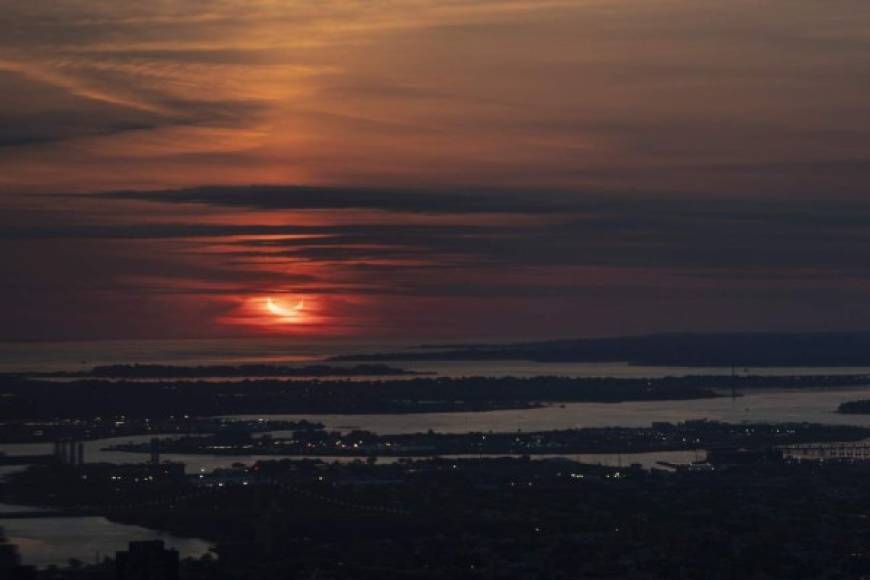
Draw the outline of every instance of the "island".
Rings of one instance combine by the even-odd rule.
[[[465,378],[419,377],[388,380],[254,379],[215,381],[174,379],[145,381],[96,379],[58,381],[7,376],[0,380],[0,422],[118,417],[156,420],[169,417],[199,417],[228,415],[422,413],[534,408],[550,402],[605,402],[703,399],[720,396],[711,387],[726,385],[719,379],[705,380],[696,378],[636,379],[543,377],[524,378],[502,377],[471,377]]]
[[[838,406],[837,412],[844,414],[870,414],[870,400],[866,399],[864,400],[847,401],[842,403]]]
[[[11,376],[0,377],[0,423],[91,419],[95,418],[119,420],[134,418],[153,421],[174,418],[238,415],[429,413],[434,412],[472,412],[508,409],[529,409],[551,404],[574,403],[617,403],[633,401],[667,401],[692,400],[740,395],[743,390],[768,388],[795,389],[869,385],[870,379],[865,375],[789,376],[689,376],[656,378],[575,378],[554,376],[518,377],[421,377],[388,379],[298,379],[172,380],[84,379],[61,381]]]
[[[678,423],[655,422],[651,427],[639,428],[614,427],[569,429],[531,432],[478,432],[451,434],[433,432],[385,435],[359,430],[345,432],[307,429],[294,432],[291,437],[254,436],[245,431],[225,432],[206,437],[163,438],[144,443],[128,443],[109,446],[107,450],[140,453],[153,453],[157,447],[162,452],[183,454],[236,455],[339,456],[362,457],[413,457],[447,455],[564,455],[590,453],[629,453],[720,448],[765,448],[803,443],[858,441],[870,437],[870,428],[806,423],[762,424],[731,424],[717,421],[698,420]]]
[[[702,367],[711,366],[740,368],[758,366],[795,367],[870,366],[870,332],[843,332],[839,333],[743,333],[713,334],[677,333],[609,338],[595,338],[500,344],[446,344],[424,345],[402,351],[334,356],[331,361],[377,362],[394,361],[484,361],[517,360],[537,362],[624,362],[637,365]]]
[[[238,365],[204,365],[190,366],[147,364],[125,364],[97,366],[87,371],[66,371],[30,373],[26,376],[46,378],[75,378],[82,377],[139,379],[249,377],[354,377],[403,376],[430,374],[376,363],[371,364],[341,365],[319,364],[297,365],[246,364]]]

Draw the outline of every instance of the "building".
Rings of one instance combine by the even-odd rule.
[[[54,445],[54,457],[60,463],[69,465],[82,466],[85,462],[84,446],[83,442],[72,439],[66,439],[64,440],[56,441]]]
[[[128,551],[116,552],[116,580],[179,580],[179,553],[175,550],[167,550],[164,546],[164,542],[160,540],[148,541],[130,542]]]
[[[0,577],[4,580],[31,580],[36,578],[36,571],[34,567],[20,565],[20,557],[16,546],[5,541],[2,530],[0,528]]]

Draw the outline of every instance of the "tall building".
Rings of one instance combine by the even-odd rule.
[[[175,550],[165,549],[163,541],[159,540],[150,541],[130,542],[128,551],[116,552],[116,580],[179,580],[179,553]]]
[[[65,439],[54,442],[54,457],[60,463],[70,465],[80,466],[85,463],[84,446],[83,442],[72,439]]]
[[[156,465],[160,465],[160,460],[159,439],[155,437],[150,439],[150,463]]]
[[[0,528],[0,577],[4,580],[34,580],[36,577],[36,571],[34,567],[20,565],[20,557],[18,551],[17,546],[7,542],[3,534],[2,528]]]

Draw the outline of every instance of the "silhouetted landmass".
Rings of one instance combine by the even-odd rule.
[[[349,377],[418,375],[423,373],[394,367],[383,364],[360,364],[352,366],[322,365],[324,364],[299,366],[259,364],[187,366],[148,364],[122,364],[118,365],[98,366],[89,371],[81,372],[62,372],[33,374],[29,376],[50,377],[136,378],[148,379],[155,378],[201,378],[224,377]]]
[[[538,578],[560,580],[613,578],[637,580],[768,578],[807,579],[862,578],[870,574],[870,527],[865,514],[870,513],[870,463],[765,461],[705,470],[679,470],[675,473],[584,465],[568,461],[505,458],[432,460],[389,464],[330,464],[314,461],[269,461],[203,478],[179,476],[161,466],[44,466],[11,476],[4,495],[7,501],[91,510],[116,520],[217,542],[219,558],[187,565],[184,580],[258,580],[280,578],[467,580]],[[96,568],[53,573],[52,580],[104,580]],[[141,477],[150,468],[154,476]]]
[[[497,345],[476,344],[462,345],[431,345],[401,352],[343,355],[330,359],[336,361],[454,361],[521,360],[537,362],[625,362],[640,365],[677,366],[734,366],[739,367],[764,366],[870,366],[870,333],[756,334],[663,334],[631,337],[565,340]]]
[[[869,385],[870,377],[865,375],[789,376],[697,376],[650,379],[619,378],[514,377],[422,378],[387,380],[270,380],[214,381],[171,380],[137,381],[89,379],[65,382],[28,379],[10,376],[0,377],[0,421],[108,417],[135,417],[153,419],[188,416],[194,417],[246,414],[353,414],[441,412],[528,408],[554,402],[596,402],[613,403],[631,401],[686,400],[718,397],[723,389],[729,392],[762,388],[813,388]]]
[[[849,414],[870,414],[870,400],[858,400],[854,401],[849,401],[841,403],[838,408],[838,413]]]
[[[52,442],[65,439],[86,440],[153,434],[209,434],[238,433],[251,434],[272,431],[298,431],[324,429],[324,424],[304,420],[297,421],[256,419],[258,420],[227,419],[216,417],[165,417],[155,419],[125,416],[29,420],[11,420],[0,422],[0,443],[19,443]]]
[[[696,378],[636,379],[541,377],[531,378],[422,378],[376,381],[277,380],[209,381],[114,381],[93,379],[62,382],[7,377],[0,380],[0,420],[106,417],[124,416],[149,418],[243,414],[329,413],[353,414],[470,411],[533,407],[549,401],[582,402],[608,402],[712,398],[718,395],[710,387],[727,385],[720,378],[712,377],[709,384]],[[757,379],[762,383],[782,384],[782,379]]]
[[[313,430],[296,432],[292,437],[253,437],[248,432],[234,435],[223,433],[209,437],[169,438],[159,439],[160,450],[167,453],[224,455],[256,454],[261,455],[392,457],[415,457],[437,455],[507,454],[522,455],[597,453],[628,453],[704,449],[719,447],[741,447],[760,448],[801,443],[858,441],[870,437],[870,428],[802,423],[767,424],[731,424],[722,422],[701,420],[678,423],[655,423],[650,427],[606,427],[524,432],[425,433],[384,435],[358,430],[348,432]],[[118,444],[108,448],[114,451],[150,453],[153,447],[151,442]]]

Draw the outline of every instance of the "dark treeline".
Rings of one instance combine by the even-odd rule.
[[[702,471],[680,470],[674,473],[583,465],[562,461],[533,461],[526,459],[450,459],[387,464],[328,464],[316,462],[270,461],[258,463],[242,475],[249,484],[197,487],[195,479],[118,477],[126,472],[107,465],[65,466],[50,465],[11,475],[5,484],[9,500],[26,505],[91,506],[113,520],[169,531],[177,535],[205,538],[216,543],[219,558],[200,563],[210,574],[181,576],[190,580],[257,580],[285,578],[327,578],[337,580],[425,580],[546,578],[556,580],[585,578],[730,580],[755,578],[822,579],[865,578],[870,572],[870,529],[863,514],[870,512],[870,494],[866,491],[870,468],[866,462],[773,462]],[[101,580],[106,577],[73,569],[63,580]]]
[[[866,375],[814,377],[676,377],[657,379],[575,378],[553,377],[517,378],[420,378],[378,381],[324,380],[254,380],[211,382],[205,381],[116,381],[92,379],[65,382],[25,379],[8,376],[0,379],[0,420],[126,416],[154,418],[185,415],[198,416],[235,414],[342,413],[346,414],[470,411],[528,407],[547,402],[607,402],[696,399],[717,397],[714,389],[795,388],[868,384]]]
[[[870,414],[870,400],[858,400],[854,401],[849,401],[841,403],[838,408],[838,413],[849,414]]]
[[[634,364],[668,366],[870,366],[870,333],[834,333],[778,334],[749,333],[745,334],[666,334],[617,338],[562,340],[502,345],[473,344],[469,345],[435,345],[404,352],[337,356],[331,360],[356,361],[404,361],[437,360],[466,361],[493,360],[523,360],[541,362],[628,362]]]
[[[29,375],[43,377],[83,377],[106,378],[198,378],[221,377],[339,377],[416,375],[421,373],[382,364],[359,364],[352,366],[325,365],[325,364],[297,366],[261,364],[187,366],[148,364],[120,364],[94,367],[91,371],[42,373]]]
[[[44,381],[7,377],[0,388],[0,419],[34,419],[125,415],[151,418],[182,415],[201,416],[235,414],[324,413],[393,413],[459,411],[476,411],[506,408],[523,408],[549,401],[615,402],[633,400],[677,400],[715,397],[714,392],[694,381],[679,378],[650,381],[634,379],[576,379],[556,377],[521,378],[421,378],[379,381],[323,380],[254,380],[211,382],[201,381],[115,381],[90,379],[68,382]]]

